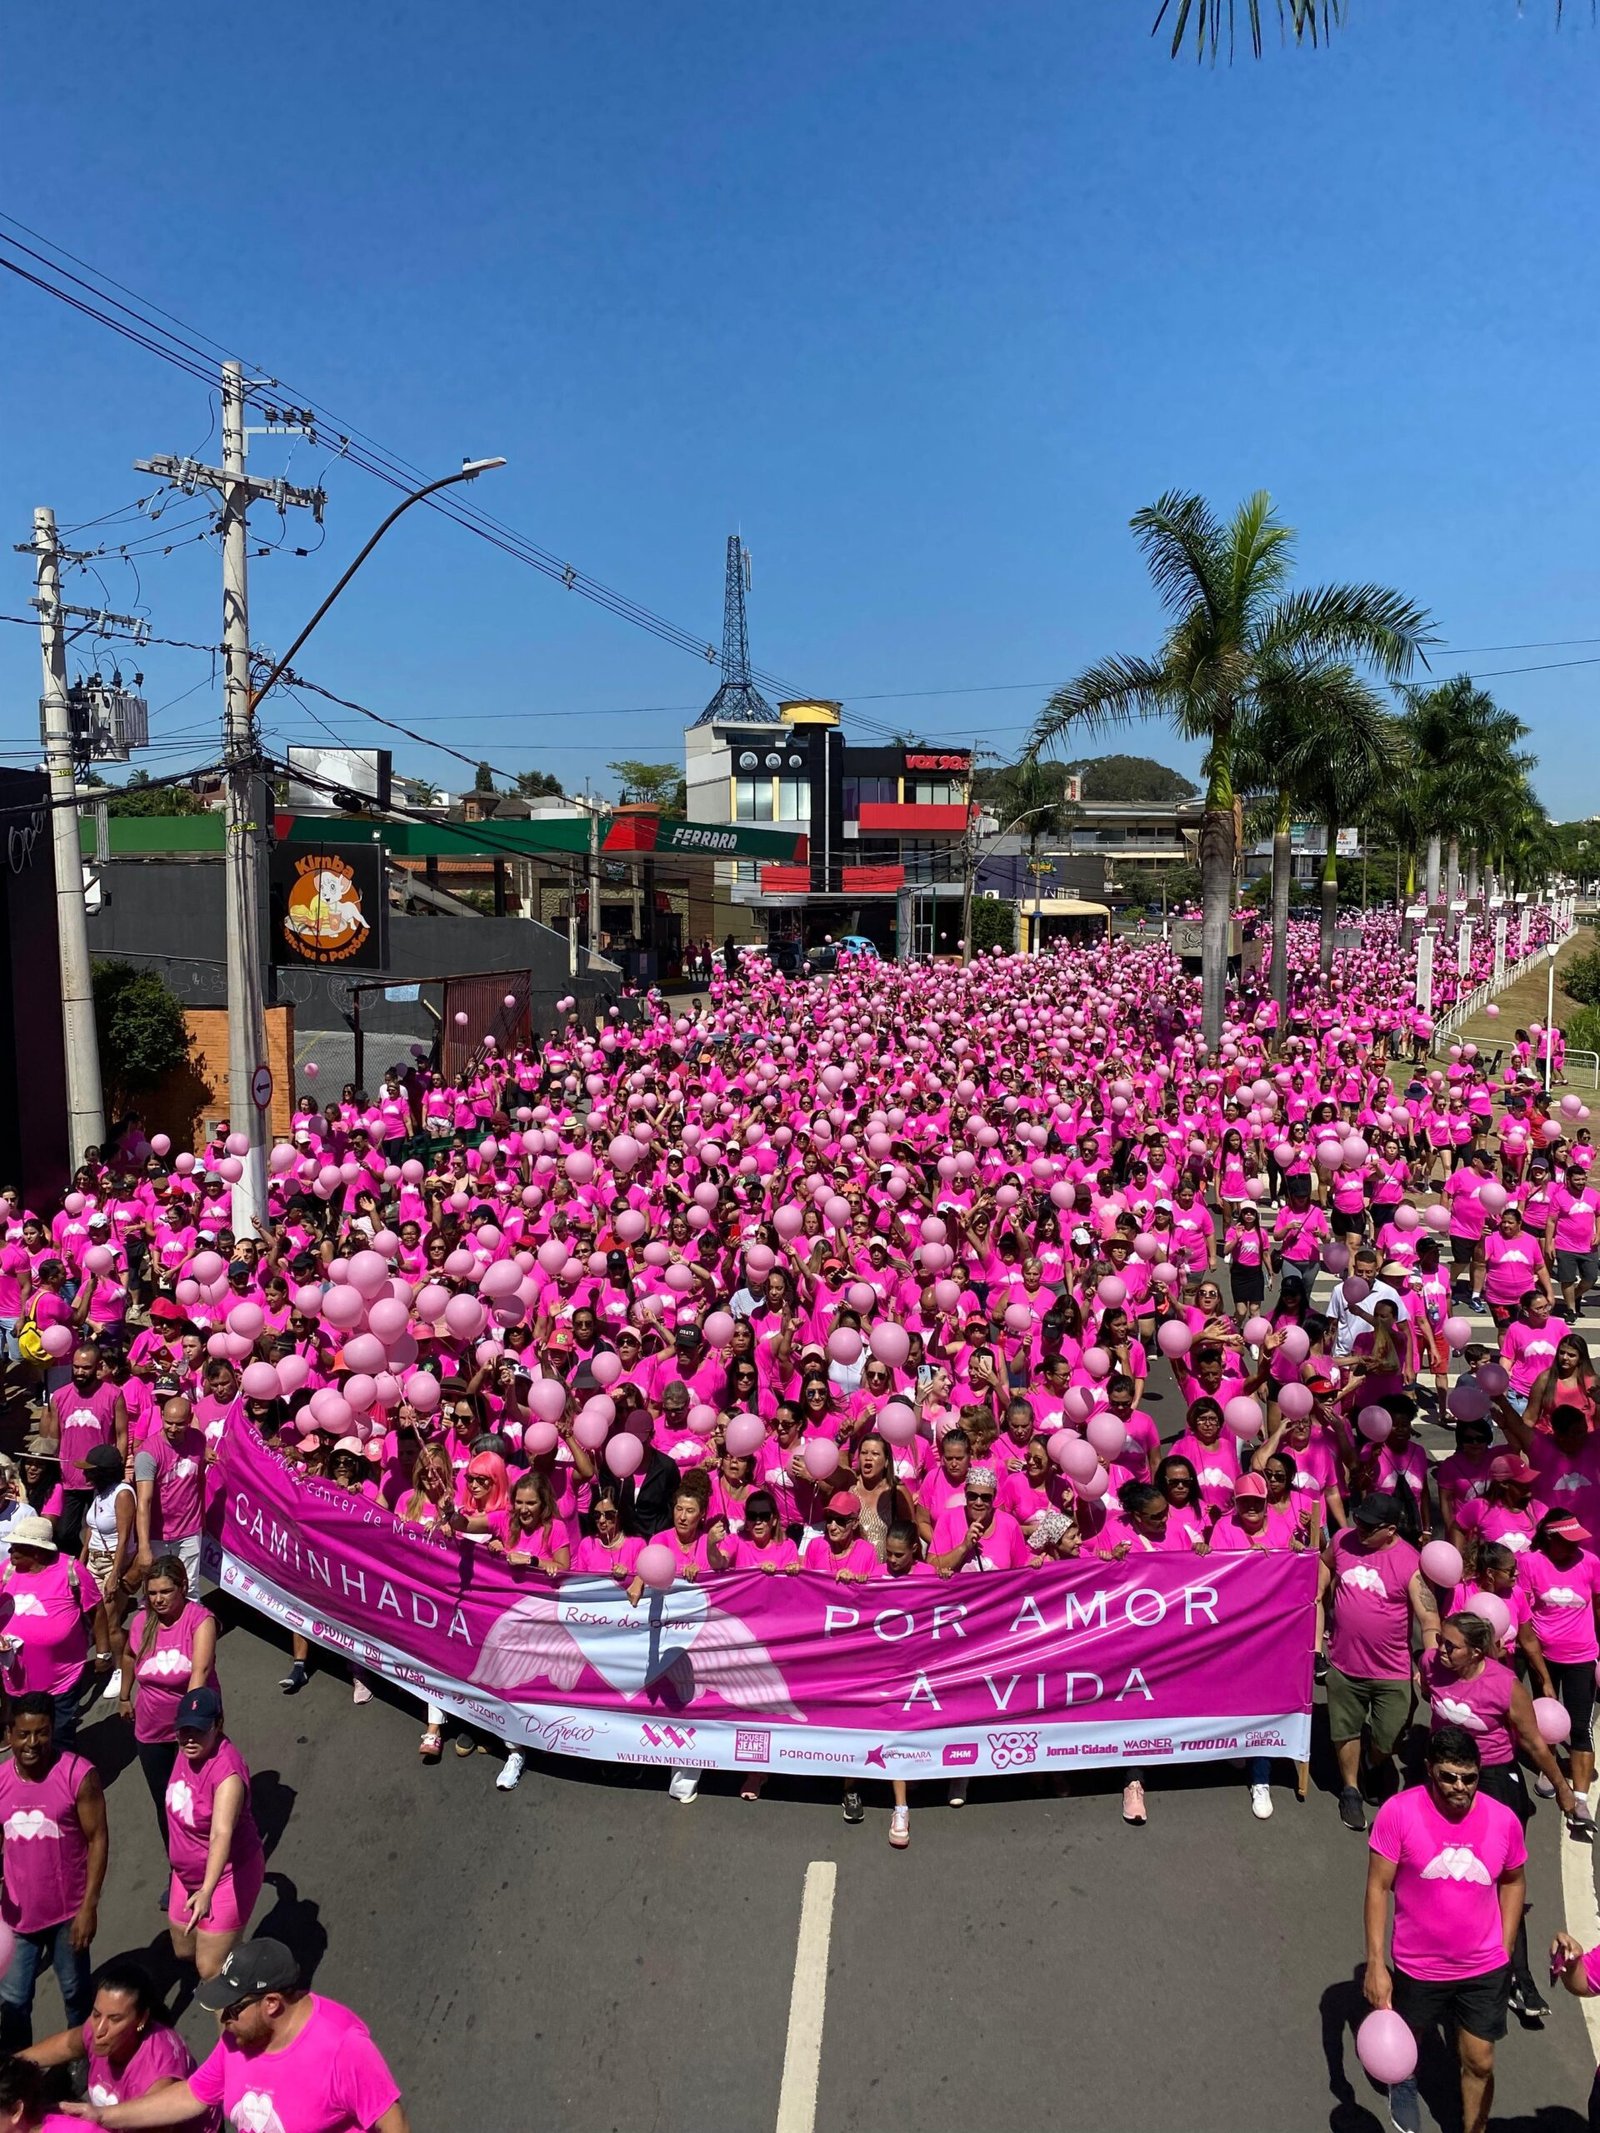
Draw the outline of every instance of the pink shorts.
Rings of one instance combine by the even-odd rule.
[[[258,1858],[237,1870],[231,1865],[225,1869],[214,1893],[209,1912],[199,1920],[195,1931],[212,1934],[241,1932],[247,1928],[263,1884],[265,1860]],[[170,1881],[168,1905],[169,1918],[180,1929],[189,1894],[174,1872]]]

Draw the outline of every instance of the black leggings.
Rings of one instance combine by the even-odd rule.
[[[1547,1658],[1547,1665],[1557,1696],[1571,1718],[1570,1748],[1582,1751],[1593,1751],[1592,1718],[1596,1692],[1595,1663],[1589,1660],[1578,1662],[1558,1662]]]
[[[1509,1808],[1525,1828],[1535,1810],[1520,1766],[1513,1764],[1483,1765],[1480,1776],[1480,1791]],[[1534,1983],[1529,1966],[1526,1920],[1525,1914],[1519,1921],[1511,1957],[1513,1986],[1525,1989]]]
[[[167,1843],[167,1818],[165,1804],[165,1793],[176,1761],[178,1750],[176,1741],[137,1742],[138,1759],[154,1804],[163,1845]]]

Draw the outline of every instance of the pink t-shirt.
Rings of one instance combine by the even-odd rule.
[[[235,1824],[226,1868],[235,1872],[261,1862],[262,1848],[251,1810],[248,1767],[234,1743],[223,1735],[212,1753],[196,1766],[180,1752],[166,1789],[169,1859],[175,1874],[190,1892],[200,1885],[205,1873],[217,1787],[228,1777],[238,1777],[244,1786],[244,1799]]]
[[[1026,1538],[1014,1517],[997,1507],[975,1551],[969,1554],[957,1567],[963,1571],[977,1571],[1021,1567],[1031,1560]],[[970,1522],[965,1503],[952,1505],[935,1520],[929,1549],[930,1555],[936,1558],[963,1546]]]
[[[615,1549],[610,1549],[595,1536],[586,1534],[579,1541],[573,1554],[571,1568],[574,1573],[589,1575],[610,1575],[624,1581],[632,1579],[644,1541],[638,1536],[622,1534]]]
[[[43,1931],[76,1915],[87,1888],[88,1847],[76,1813],[77,1795],[92,1766],[82,1756],[66,1751],[58,1754],[42,1781],[27,1781],[12,1760],[0,1766],[0,1854],[3,1858],[4,1889],[0,1896],[0,1919],[17,1932]]]
[[[101,2108],[138,2099],[159,2081],[185,2081],[195,2066],[194,2058],[176,2032],[162,2023],[152,2023],[142,2035],[132,2056],[119,2068],[94,2049],[92,2024],[85,2022],[82,2033],[87,2063],[87,2101]],[[189,2122],[201,2127],[201,2133],[214,2133],[221,2120],[216,2112],[209,2112],[204,2120]]]
[[[153,1482],[151,1533],[153,1543],[169,1543],[201,1533],[203,1521],[202,1511],[206,1442],[203,1432],[191,1425],[175,1446],[161,1429],[147,1439],[134,1456],[134,1480]]]
[[[114,1415],[119,1395],[115,1385],[100,1383],[87,1396],[70,1380],[50,1397],[59,1424],[62,1485],[67,1489],[86,1489],[90,1484],[82,1464],[84,1456],[95,1445],[115,1443]]]
[[[134,1714],[134,1737],[141,1742],[175,1742],[177,1707],[190,1684],[196,1630],[209,1619],[209,1612],[197,1601],[190,1601],[171,1625],[157,1622],[155,1635],[147,1650],[142,1647],[149,1616],[143,1617],[132,1633],[136,1690]],[[214,1666],[206,1678],[206,1686],[218,1688]]]
[[[399,2099],[400,2091],[362,2021],[351,2010],[320,1995],[310,1995],[312,2013],[292,2041],[282,2050],[247,2053],[225,2036],[189,2079],[194,2095],[208,2104],[219,2104],[232,2122],[282,2133],[366,2133]]]
[[[1408,1975],[1428,1981],[1474,1978],[1502,1968],[1506,1962],[1497,1885],[1501,1874],[1524,1865],[1527,1856],[1521,1828],[1510,1808],[1480,1792],[1465,1817],[1453,1820],[1440,1813],[1424,1786],[1393,1795],[1380,1809],[1370,1837],[1370,1850],[1397,1863],[1394,1891],[1393,1962]]]
[[[1411,1672],[1409,1583],[1420,1567],[1418,1552],[1399,1537],[1384,1549],[1367,1550],[1360,1547],[1346,1528],[1333,1537],[1331,1556],[1335,1605],[1328,1654],[1330,1662],[1348,1677],[1363,1680],[1407,1680]]]
[[[1419,1672],[1430,1706],[1432,1731],[1451,1723],[1472,1733],[1484,1764],[1505,1766],[1514,1760],[1515,1743],[1508,1717],[1516,1679],[1508,1666],[1488,1658],[1476,1676],[1466,1680],[1451,1673],[1434,1649],[1420,1655]]]
[[[1572,1563],[1560,1567],[1538,1549],[1530,1549],[1519,1558],[1518,1579],[1529,1600],[1533,1623],[1547,1658],[1559,1664],[1593,1662],[1600,1656],[1594,1613],[1595,1594],[1600,1593],[1600,1559],[1582,1550]]]
[[[847,1550],[836,1555],[824,1537],[817,1537],[808,1542],[802,1558],[802,1569],[809,1573],[836,1578],[842,1573],[871,1574],[877,1566],[878,1558],[872,1543],[864,1538],[856,1538]]]
[[[75,1684],[88,1654],[88,1620],[101,1598],[94,1580],[80,1564],[58,1556],[37,1572],[22,1573],[9,1561],[0,1573],[0,1593],[12,1600],[12,1612],[2,1631],[20,1641],[20,1649],[5,1667],[5,1684],[11,1695],[38,1691],[62,1695]]]

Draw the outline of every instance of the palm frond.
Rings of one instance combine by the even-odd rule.
[[[1025,761],[1037,758],[1071,736],[1086,734],[1093,736],[1143,720],[1172,714],[1174,688],[1165,665],[1143,658],[1114,656],[1093,666],[1052,694],[1039,714],[1025,749]]]
[[[1163,0],[1151,32],[1157,35],[1169,14],[1174,19],[1170,55],[1177,58],[1192,20],[1196,29],[1196,57],[1216,59],[1225,28],[1229,62],[1235,57],[1236,0]],[[1281,33],[1297,42],[1317,43],[1330,41],[1333,28],[1343,21],[1345,0],[1276,0]],[[1243,0],[1243,11],[1253,54],[1259,59],[1263,51],[1262,0]],[[1557,0],[1558,20],[1561,0]]]
[[[1333,661],[1363,660],[1390,679],[1402,679],[1420,657],[1426,665],[1425,647],[1437,641],[1428,613],[1396,591],[1382,586],[1337,584],[1291,592],[1264,618],[1253,647],[1260,656],[1295,656]]]
[[[1206,501],[1198,495],[1171,490],[1134,515],[1130,523],[1159,597],[1172,615],[1185,617],[1198,603],[1215,617],[1226,610],[1228,581],[1226,532]]]
[[[1231,612],[1249,630],[1254,621],[1269,609],[1287,581],[1293,555],[1294,533],[1275,516],[1269,493],[1258,490],[1238,507],[1228,529]]]

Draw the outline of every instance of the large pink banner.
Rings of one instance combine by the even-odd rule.
[[[1143,1555],[1117,1563],[1056,1563],[1035,1570],[843,1584],[807,1575],[726,1574],[630,1602],[611,1578],[550,1579],[511,1568],[479,1546],[429,1542],[360,1497],[296,1475],[242,1425],[227,1431],[211,1481],[208,1561],[221,1586],[288,1626],[516,1744],[607,1760],[734,1768],[855,1770],[906,1776],[1070,1762],[1156,1762],[1261,1753],[1300,1760],[1308,1754],[1316,1559],[1301,1555]]]

